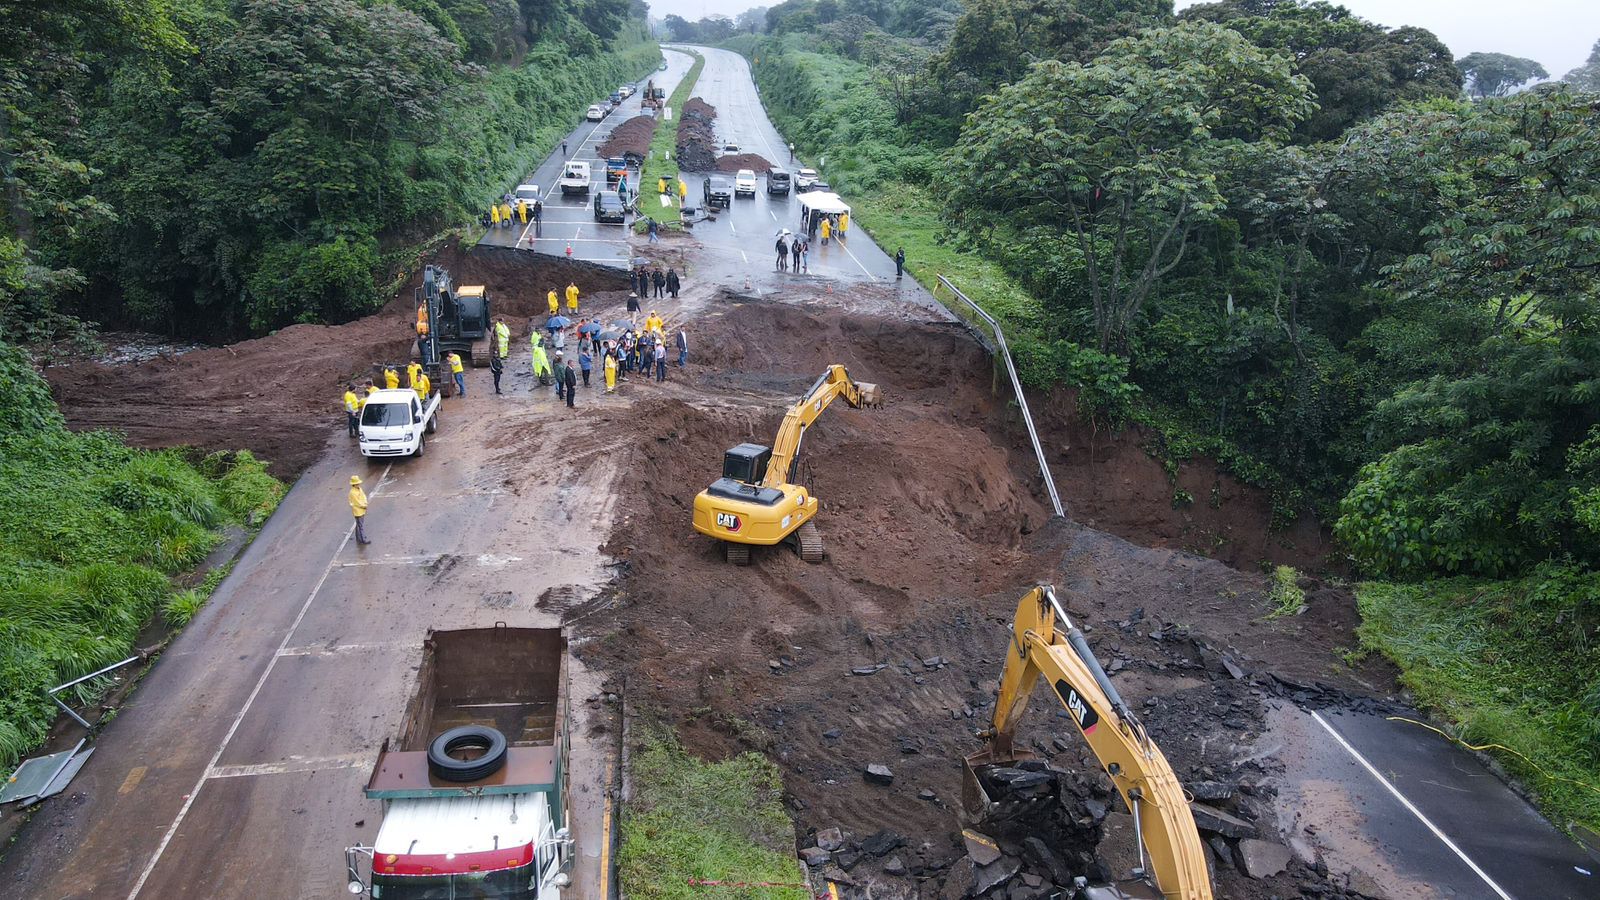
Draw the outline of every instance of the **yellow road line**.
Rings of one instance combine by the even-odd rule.
[[[606,796],[602,824],[602,838],[600,858],[600,889],[597,900],[609,900],[610,896],[609,886],[611,841],[612,830],[611,826],[613,798],[611,788],[615,763],[615,759],[608,762],[605,783]]]

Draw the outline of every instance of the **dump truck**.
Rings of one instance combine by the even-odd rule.
[[[425,641],[416,689],[395,738],[384,740],[364,790],[366,797],[383,802],[383,816],[374,843],[345,848],[349,893],[375,900],[421,900],[468,897],[501,900],[560,900],[573,856],[569,809],[570,707],[567,678],[567,640],[559,629],[512,628],[501,624],[488,628],[430,632]]]

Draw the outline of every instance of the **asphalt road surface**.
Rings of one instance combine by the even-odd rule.
[[[560,625],[563,611],[593,595],[608,577],[599,548],[612,523],[610,453],[585,451],[597,437],[564,414],[546,388],[535,397],[519,368],[509,397],[492,396],[487,369],[469,370],[470,397],[447,400],[425,458],[370,466],[343,435],[301,479],[189,627],[180,634],[97,741],[97,752],[64,796],[48,802],[23,829],[0,870],[0,896],[36,898],[330,898],[346,894],[342,848],[373,841],[382,809],[361,793],[380,742],[395,733],[413,686],[424,637],[430,628]],[[596,678],[572,660],[574,832],[578,853],[572,898],[598,898],[606,779],[614,766],[615,710],[588,700],[601,692]],[[534,434],[565,449],[562,478],[530,476],[515,437]],[[362,474],[371,500],[368,547],[357,547],[345,498],[350,474]]]

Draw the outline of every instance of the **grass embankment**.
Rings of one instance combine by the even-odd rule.
[[[664,102],[667,108],[673,110],[674,120],[658,119],[649,152],[641,168],[639,186],[641,215],[651,216],[670,207],[659,207],[659,201],[651,199],[658,196],[658,182],[661,177],[667,177],[670,191],[676,198],[677,162],[672,156],[675,151],[677,128],[683,106],[691,96],[705,64],[704,56],[689,50],[678,50],[692,56],[694,61],[682,80]],[[669,225],[676,227],[677,223],[674,218]]]
[[[1529,788],[1554,822],[1568,828],[1573,822],[1600,830],[1600,619],[1600,575],[1550,565],[1525,579],[1496,582],[1455,579],[1416,584],[1365,583],[1356,592],[1363,621],[1358,631],[1364,648],[1380,651],[1403,669],[1402,682],[1424,703],[1455,723],[1454,732],[1469,746],[1499,745],[1488,750]]]
[[[623,814],[620,876],[624,894],[637,900],[698,900],[710,896],[748,900],[806,900],[808,892],[800,887],[696,886],[691,881],[801,885],[804,880],[793,851],[795,835],[780,801],[782,785],[776,766],[758,754],[748,752],[719,763],[706,763],[687,753],[667,731],[653,727],[644,731],[643,746],[632,759],[633,797]]]
[[[44,739],[57,714],[46,689],[127,657],[141,629],[160,611],[173,627],[186,623],[221,579],[210,577],[199,587],[179,591],[171,578],[198,566],[230,525],[253,526],[265,520],[280,500],[284,487],[266,473],[264,464],[245,452],[192,457],[176,450],[140,451],[125,446],[114,434],[68,432],[45,384],[19,349],[0,343],[0,535],[0,686],[0,767],[8,767]],[[102,686],[86,682],[70,700],[89,701]]]

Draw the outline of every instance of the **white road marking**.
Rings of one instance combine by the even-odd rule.
[[[747,256],[742,249],[739,251],[743,260],[747,265],[749,261]]]
[[[372,762],[370,756],[364,752],[333,757],[315,758],[292,758],[286,762],[212,767],[206,776],[213,779],[247,777],[266,775],[326,771],[362,767]]]
[[[1355,760],[1436,837],[1461,860],[1502,900],[1514,899],[1503,889],[1433,823],[1338,732],[1317,711],[1310,714],[1333,738]]]
[[[186,796],[184,802],[128,895],[128,900],[137,898],[204,786],[275,667],[280,653],[286,648],[328,579],[340,554],[348,544],[355,531],[353,520],[336,550],[273,654],[257,682],[233,721],[196,784]],[[378,496],[387,480],[393,464],[389,463],[385,468],[369,500]]]
[[[878,280],[878,276],[871,273],[849,249],[848,244],[843,241],[836,241],[837,245],[842,248],[866,275],[874,281]]]
[[[277,656],[290,657],[332,656],[347,653],[374,650],[388,652],[409,650],[415,643],[379,642],[377,643],[357,643],[329,645],[317,645],[286,648],[278,652]]]

